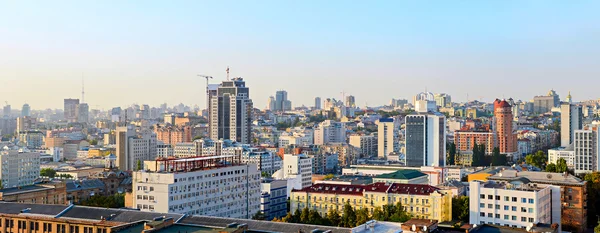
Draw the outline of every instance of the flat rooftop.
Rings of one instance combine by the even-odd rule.
[[[31,186],[26,186],[15,188],[0,189],[0,193],[3,193],[3,195],[12,195],[20,193],[24,193],[31,192],[48,190],[53,189],[53,188],[36,185],[29,185]]]

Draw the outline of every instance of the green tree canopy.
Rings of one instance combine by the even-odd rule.
[[[45,168],[40,170],[40,176],[46,177],[53,178],[56,176],[56,171],[54,169],[50,168]]]
[[[543,169],[544,168],[547,161],[547,157],[544,152],[540,150],[541,151],[538,151],[534,154],[527,155],[525,158],[526,163]]]

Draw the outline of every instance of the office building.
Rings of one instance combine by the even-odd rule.
[[[563,231],[576,232],[582,232],[586,230],[587,222],[587,207],[588,201],[586,196],[587,190],[587,181],[584,181],[577,177],[566,173],[532,172],[530,171],[519,171],[508,169],[488,177],[488,180],[503,183],[509,183],[519,185],[531,184],[540,188],[550,187],[553,193],[560,193],[560,200],[553,198],[553,202],[558,202],[562,205],[561,209],[561,226]]]
[[[418,184],[399,184],[373,183],[375,184],[363,185],[325,184],[318,184],[299,190],[293,190],[290,197],[291,205],[290,203],[291,213],[304,208],[315,209],[324,217],[330,210],[336,210],[341,215],[345,204],[348,203],[357,210],[362,209],[367,209],[369,214],[373,214],[375,208],[382,208],[386,205],[395,205],[399,203],[404,207],[407,213],[411,214],[413,218],[433,220],[443,222],[452,220],[452,192],[447,190],[442,190],[433,186]]]
[[[276,107],[276,103],[275,98],[276,97],[270,96],[267,103],[267,109],[271,111],[275,111]]]
[[[187,143],[192,142],[192,126],[188,126],[166,125],[166,126],[158,124],[154,126],[154,132],[156,133],[158,141],[162,141],[164,144],[168,144],[174,146],[178,143]]]
[[[405,117],[405,125],[406,155],[406,166],[445,166],[446,156],[446,145],[445,116],[438,113],[432,114],[412,114]]]
[[[209,130],[210,138],[214,140],[227,139],[246,144],[252,143],[251,134],[253,104],[249,94],[249,89],[242,78],[235,78],[231,80],[224,81],[216,89],[216,93],[209,90],[210,107],[209,110]]]
[[[130,125],[125,127],[117,127],[116,132],[116,147],[117,165],[119,169],[129,171],[143,169],[140,165],[145,161],[157,159],[157,149],[156,134],[148,130],[144,130],[138,134],[135,131]]]
[[[321,108],[322,101],[320,97],[316,97],[315,100],[315,108],[316,110],[320,110]]]
[[[174,213],[248,219],[260,210],[261,185],[260,180],[261,174],[255,165],[243,165],[239,163],[239,157],[233,156],[210,156],[206,157],[158,160],[145,162],[145,171],[133,172],[133,206],[144,212]]]
[[[435,97],[433,93],[429,92],[421,92],[413,97],[413,101],[412,102],[415,107],[417,105],[417,101],[421,100],[428,101],[434,101],[435,103]]]
[[[394,153],[398,152],[399,148],[398,136],[399,126],[396,122],[394,118],[382,118],[377,121],[378,131],[377,137],[378,143],[377,142],[378,150],[378,158],[386,158],[390,153]]]
[[[406,105],[408,104],[408,100],[404,99],[393,99],[395,98],[391,99],[390,104],[392,107],[397,108],[402,108]]]
[[[31,152],[20,150],[4,150],[0,152],[0,179],[3,188],[10,188],[33,185],[35,180],[39,177],[40,171],[40,154],[36,152]]]
[[[378,155],[378,137],[377,137],[373,135],[351,135],[349,138],[349,144],[360,150],[360,157],[373,157]]]
[[[346,132],[345,123],[341,122],[337,122],[332,120],[327,120],[320,123],[314,131],[314,145],[322,145],[328,143],[337,143],[346,142]]]
[[[533,100],[533,113],[538,114],[543,114],[551,111],[553,109],[551,108],[559,107],[561,103],[560,102],[560,98],[558,94],[553,90],[550,90],[547,95],[543,96],[535,96]]]
[[[277,111],[287,111],[291,110],[291,102],[292,101],[288,100],[288,95],[287,91],[283,90],[281,90],[276,92],[275,101],[275,106],[274,110]]]
[[[79,103],[79,99],[64,99],[64,117],[67,122],[77,122],[78,118],[77,119],[79,109],[78,108]]]
[[[22,146],[32,149],[36,149],[41,148],[44,144],[44,135],[42,132],[38,131],[19,131],[18,134],[19,141],[19,145]]]
[[[512,107],[506,100],[502,100],[496,99],[494,103],[495,130],[497,139],[497,144],[501,153],[506,154],[511,154],[517,152],[517,138],[513,131],[513,120]]]
[[[564,103],[560,105],[561,111],[561,147],[567,147],[573,143],[574,139],[574,134],[576,130],[582,129],[583,125],[583,117],[582,110],[581,106],[575,105],[568,103]]]
[[[476,181],[470,182],[470,223],[471,224],[483,225],[481,224],[496,225],[524,229],[533,224],[540,223],[547,224],[561,223],[561,204],[560,199],[562,195],[558,192],[553,192],[551,186],[542,187],[526,184],[499,183],[491,181],[486,182]]]
[[[87,103],[82,103],[77,106],[78,111],[77,114],[77,122],[82,123],[87,123],[89,120],[89,107]]]
[[[260,211],[265,215],[265,220],[270,221],[276,218],[281,218],[287,215],[287,180],[276,180],[268,178],[261,180],[261,202]]]
[[[241,157],[241,163],[246,164],[253,164],[257,166],[259,171],[266,174],[271,175],[275,173],[276,171],[281,169],[283,165],[282,159],[276,153],[269,151],[261,151],[255,148],[250,148],[250,149],[242,152]]]
[[[573,139],[574,143],[573,147],[574,151],[573,155],[574,157],[573,162],[573,166],[575,174],[580,174],[591,173],[599,170],[600,166],[600,159],[598,155],[599,146],[598,129],[596,128],[591,129],[575,130]]]
[[[30,117],[31,115],[31,109],[29,105],[29,103],[28,105],[27,103],[23,105],[21,111],[21,117]]]

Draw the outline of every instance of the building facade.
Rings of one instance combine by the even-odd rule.
[[[314,131],[314,145],[322,145],[328,143],[336,143],[346,142],[346,131],[345,124],[341,122],[338,122],[330,120],[325,121],[320,123]]]
[[[152,132],[148,130],[144,130],[138,134],[135,131],[130,125],[126,127],[117,127],[116,134],[116,141],[117,143],[116,147],[117,165],[119,169],[129,171],[142,169],[144,167],[139,165],[143,165],[143,162],[147,160],[154,160],[157,156],[157,150],[156,135]]]
[[[378,158],[386,158],[391,153],[398,152],[399,148],[398,135],[398,125],[394,119],[395,118],[383,118],[378,120],[377,124],[378,128],[378,132],[377,137],[378,141],[377,146],[378,144]]]
[[[261,205],[260,210],[265,216],[265,220],[271,221],[275,218],[281,218],[287,215],[287,182],[284,180],[265,179],[261,181]]]
[[[373,135],[351,135],[349,138],[349,144],[359,149],[360,151],[361,156],[359,157],[373,157],[378,155],[378,137],[377,137]]]
[[[67,122],[77,122],[78,118],[77,117],[79,109],[78,108],[79,103],[79,99],[64,99],[64,117]]]
[[[35,180],[39,177],[40,171],[40,154],[35,152],[28,152],[12,150],[0,151],[0,180],[3,188],[9,188],[33,185]]]
[[[157,136],[157,141],[161,141],[165,144],[168,144],[174,146],[178,143],[183,143],[192,142],[192,126],[177,126],[169,125],[167,126],[155,125],[154,130]]]
[[[497,138],[497,144],[501,153],[509,154],[517,152],[517,138],[513,131],[513,121],[512,106],[505,100],[499,100],[497,99],[494,103],[495,130]]]
[[[573,143],[575,131],[583,128],[583,116],[581,106],[574,105],[569,103],[564,103],[560,105],[561,109],[561,147],[567,147]]]
[[[446,156],[446,137],[445,116],[440,114],[412,114],[405,117],[406,133],[405,137],[406,143],[406,166],[445,166]]]

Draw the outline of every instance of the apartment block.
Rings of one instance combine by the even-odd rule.
[[[349,138],[349,144],[359,149],[360,151],[360,157],[372,157],[377,156],[378,152],[378,139],[376,136],[372,135],[351,135]]]
[[[0,180],[3,188],[9,188],[33,185],[35,180],[39,177],[40,171],[40,154],[35,152],[29,152],[21,150],[5,150],[0,152]]]

